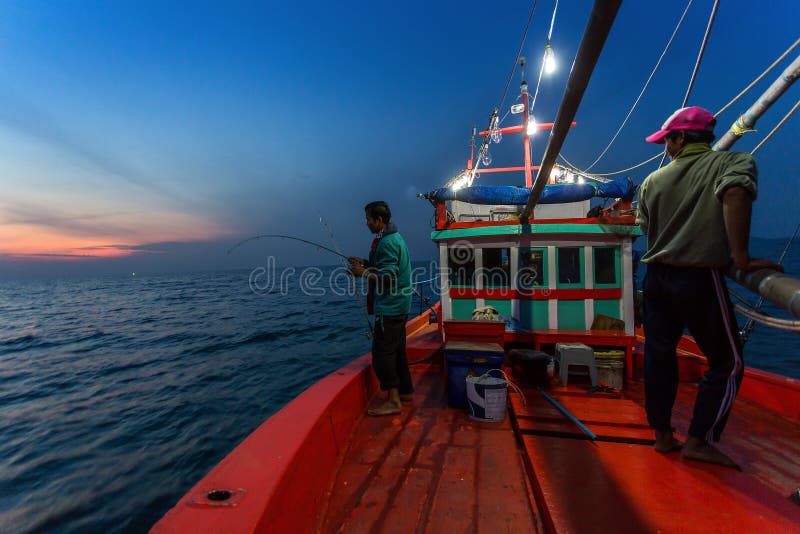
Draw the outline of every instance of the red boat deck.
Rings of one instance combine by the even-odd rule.
[[[527,392],[528,406],[523,407],[517,396],[512,396],[512,404],[532,472],[537,502],[541,503],[544,521],[549,530],[560,532],[606,531],[611,532],[800,532],[800,507],[789,499],[800,482],[800,427],[747,401],[737,401],[722,443],[721,448],[742,465],[743,471],[683,460],[679,453],[659,454],[652,449],[652,433],[647,427],[643,406],[643,387],[637,383],[627,389],[623,398],[601,398],[577,391],[554,391],[553,396],[599,437],[594,444],[534,391]],[[680,389],[673,423],[680,432],[688,427],[696,386],[683,384]]]
[[[575,388],[555,388],[552,395],[599,437],[594,444],[534,390],[525,390],[529,405],[523,406],[518,394],[511,394],[513,416],[500,424],[471,421],[461,410],[447,408],[440,366],[431,364],[415,367],[416,405],[395,418],[364,418],[357,427],[328,496],[327,511],[320,527],[323,532],[539,532],[686,532],[800,532],[800,508],[789,497],[800,485],[800,426],[747,401],[737,401],[721,447],[743,466],[742,471],[683,460],[678,452],[662,456],[652,449],[652,432],[646,424],[641,383],[632,383],[624,395],[590,394]],[[682,384],[673,421],[679,431],[687,429],[696,385]]]
[[[541,531],[524,467],[522,452],[508,418],[501,424],[473,421],[461,410],[447,408],[443,376],[439,365],[435,363],[412,367],[416,387],[415,404],[400,416],[381,418],[364,418],[357,428],[329,496],[328,510],[321,531],[328,532],[469,532],[481,531],[524,532]]]

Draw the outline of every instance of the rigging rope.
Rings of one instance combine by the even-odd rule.
[[[524,46],[530,24],[532,20],[535,10],[537,4],[537,0],[534,0],[531,9],[516,56],[507,80],[500,102],[497,107],[498,110],[502,108],[508,90],[519,60],[520,55]]]
[[[763,72],[729,102],[713,115],[718,116],[726,110],[743,96],[762,79],[797,47],[800,45],[800,39],[798,39],[779,57]]]
[[[681,107],[685,107],[687,103],[693,87],[707,44],[708,40],[719,5],[719,0],[715,0],[709,19],[704,37],[701,44],[696,61]]]
[[[486,134],[479,149],[478,154],[467,185],[471,186],[475,178],[483,156],[487,151],[491,134],[491,130],[499,125],[498,116],[506,97],[509,87],[517,66],[527,35],[537,4],[537,0],[534,0],[531,9],[515,59],[514,63],[508,76],[502,96],[498,105],[493,111],[488,125]],[[451,179],[446,186],[454,179]]]
[[[707,44],[719,5],[719,0],[715,0],[703,38],[699,49],[698,54],[681,106],[681,108],[686,107],[690,95],[695,82],[696,78]],[[662,156],[659,166],[660,169],[663,165],[667,155],[666,150]]]
[[[765,137],[751,152],[752,155],[761,148],[771,137],[791,116],[800,106],[800,101],[798,101],[792,108],[783,118]]]
[[[800,39],[798,39],[756,78],[738,94],[713,115],[718,116],[725,111],[743,96],[768,74],[772,70],[779,64],[800,45]],[[626,169],[609,173],[590,173],[594,176],[612,176],[633,170],[662,157],[661,152],[655,156]],[[579,171],[579,168],[573,166],[573,170]],[[568,161],[561,155],[560,155],[564,161]]]
[[[529,115],[533,115],[533,110],[536,102],[544,69],[545,63],[543,56],[540,67],[536,86],[529,110]],[[558,0],[556,0],[553,12],[551,17],[551,21],[548,33],[547,40],[547,45],[549,46],[552,35],[553,28],[557,10],[558,6]]]
[[[782,265],[785,258],[795,238],[800,230],[800,223],[797,224],[794,232],[787,242],[778,261],[778,265]],[[743,342],[746,342],[755,325],[754,324],[755,318],[751,318],[745,325],[740,332]],[[755,312],[759,312],[765,301],[765,297],[760,296],[757,304],[754,309]],[[740,296],[734,295],[741,300],[742,300]],[[747,304],[753,307],[748,302]],[[733,293],[730,289],[731,293]]]
[[[779,319],[771,317],[759,312],[749,310],[738,304],[734,306],[735,310],[751,320],[774,328],[800,333],[800,321],[796,320],[791,320]]]
[[[689,0],[686,7],[656,64],[650,74],[631,108],[628,112],[622,123],[606,147],[596,159],[584,170],[587,172],[593,168],[603,157],[613,144],[626,124],[639,102],[656,72],[671,45],[689,10],[694,0]]]
[[[643,166],[658,159],[663,154],[660,152],[653,156],[648,159],[628,168],[613,172],[609,173],[587,173],[579,169],[572,164],[561,154],[558,155],[565,162],[576,172],[583,173],[595,177],[606,177],[620,174],[625,173]]]

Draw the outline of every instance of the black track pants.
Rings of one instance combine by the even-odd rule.
[[[678,367],[676,351],[679,340],[687,328],[708,360],[709,368],[699,385],[693,416],[689,430],[690,435],[709,441],[718,441],[723,430],[741,382],[744,368],[741,343],[734,313],[728,295],[724,278],[719,270],[707,268],[680,267],[661,264],[648,264],[644,285],[645,377],[646,408],[649,424],[656,430],[665,431],[671,429],[671,414],[678,387]]]

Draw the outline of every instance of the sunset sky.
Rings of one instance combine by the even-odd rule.
[[[335,263],[312,248],[282,242],[254,245],[231,257],[225,251],[240,239],[264,232],[293,234],[331,244],[318,219],[323,214],[346,253],[363,255],[371,239],[363,223],[362,205],[374,199],[387,199],[416,260],[434,257],[429,239],[431,207],[414,195],[438,187],[465,165],[471,125],[483,126],[500,97],[531,6],[526,0],[498,2],[120,2],[5,2],[0,16],[0,274],[67,270],[90,273],[249,267],[273,253],[281,264]],[[642,87],[687,3],[629,1],[624,3],[562,153],[578,166],[589,165],[608,143]],[[800,8],[795,0],[760,3],[731,0],[722,3],[690,103],[717,111],[797,39]],[[681,102],[713,1],[695,0],[673,46],[633,116],[595,172],[610,172],[636,164],[659,151],[643,141]],[[752,232],[759,236],[787,236],[799,221],[795,206],[800,196],[800,113],[756,155],[762,173]],[[540,121],[553,120],[592,2],[561,0],[551,40],[560,68],[543,83],[535,114]],[[554,2],[539,0],[523,54],[529,58],[526,77],[534,85]],[[799,98],[800,87],[793,87],[735,148],[750,151]],[[799,53],[799,48],[741,101],[719,117],[718,136]],[[508,136],[492,148],[496,165],[521,165],[521,137]],[[519,94],[519,73],[515,74],[502,115]],[[630,174],[638,184],[656,166],[651,164]],[[534,139],[534,160],[540,159],[547,136]],[[509,175],[501,180],[520,185],[521,176]],[[509,115],[504,126],[520,117]]]

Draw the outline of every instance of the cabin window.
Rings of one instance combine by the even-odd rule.
[[[593,249],[594,256],[593,260],[594,272],[594,279],[595,285],[619,285],[617,261],[618,251],[618,247],[597,247]]]
[[[519,289],[530,289],[540,287],[547,287],[546,253],[546,249],[519,249],[519,268],[517,277]]]
[[[488,288],[510,288],[510,248],[484,248],[482,251],[482,264],[483,287]]]
[[[449,282],[451,287],[465,287],[469,288],[474,287],[475,257],[473,248],[462,246],[460,247],[453,247],[448,249]]]
[[[557,250],[557,265],[558,287],[582,287],[583,283],[583,267],[582,263],[583,247],[559,247]]]

